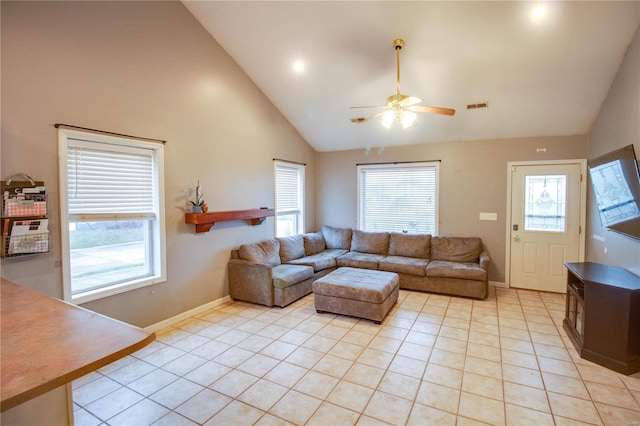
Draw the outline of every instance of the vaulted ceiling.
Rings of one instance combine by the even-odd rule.
[[[329,151],[436,142],[588,134],[640,23],[640,1],[499,2],[301,1],[183,1],[185,5],[308,142],[318,151]],[[401,53],[401,92],[422,99],[422,105],[455,108],[455,116],[419,113],[414,126],[404,130],[398,126],[385,129],[378,118],[361,124],[352,123],[351,118],[371,116],[382,109],[349,109],[350,106],[385,105],[387,97],[396,93],[396,53],[392,44],[395,38],[403,38],[406,44]],[[467,109],[467,105],[488,102],[488,108]],[[539,5],[545,8],[536,20],[531,14]],[[296,60],[302,62],[303,70],[293,70]]]

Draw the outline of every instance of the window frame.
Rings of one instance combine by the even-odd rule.
[[[64,300],[76,304],[81,304],[167,281],[166,260],[165,201],[164,172],[164,147],[163,143],[144,140],[133,137],[119,136],[88,131],[84,131],[60,127],[58,131],[58,137],[60,208],[63,292]],[[145,150],[150,152],[153,162],[153,182],[154,188],[153,213],[134,217],[130,214],[93,214],[93,219],[117,221],[136,219],[149,221],[149,232],[144,231],[150,242],[145,238],[149,248],[149,254],[151,258],[151,275],[118,282],[107,286],[73,294],[71,278],[71,259],[69,226],[70,222],[76,222],[69,213],[68,178],[68,148],[81,145],[92,145],[96,148],[107,147],[112,151],[125,153],[132,150]],[[85,222],[97,221],[86,218]]]
[[[304,233],[305,227],[305,181],[306,165],[304,164],[289,162],[281,160],[274,160],[274,203],[275,207],[274,234],[277,237],[281,237],[278,233],[278,216],[283,216],[293,214],[291,213],[298,215],[298,224],[296,232],[293,235]],[[299,181],[299,191],[297,195],[299,208],[300,209],[283,211],[283,212],[278,211],[278,167],[284,167],[297,170]]]
[[[439,205],[440,165],[440,161],[417,161],[415,162],[381,163],[375,164],[359,164],[356,166],[357,182],[357,197],[356,201],[357,207],[357,229],[363,230],[363,205],[362,180],[363,171],[377,169],[386,169],[390,170],[395,169],[399,170],[404,169],[430,167],[434,168],[435,176],[435,186],[434,190],[435,204],[433,230],[432,235],[437,236],[439,231]],[[409,233],[411,232],[403,230],[402,233]],[[391,232],[389,231],[381,230],[378,232]]]

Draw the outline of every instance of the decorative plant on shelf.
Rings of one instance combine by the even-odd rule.
[[[192,205],[192,212],[197,213],[202,212],[206,213],[208,209],[206,202],[204,201],[203,194],[200,183],[198,180],[195,191],[195,201],[189,201]]]

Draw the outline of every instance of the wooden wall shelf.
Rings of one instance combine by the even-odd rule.
[[[196,224],[196,233],[208,232],[216,222],[240,220],[245,220],[249,221],[250,225],[257,225],[262,224],[267,217],[275,216],[275,209],[248,209],[250,210],[227,211],[200,213],[185,213],[185,223],[190,224]]]

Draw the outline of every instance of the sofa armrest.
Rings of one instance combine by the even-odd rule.
[[[271,265],[237,259],[230,259],[228,263],[229,283],[229,293],[231,298],[262,304],[268,306],[273,306],[273,297],[274,291],[272,282],[273,278],[273,268]]]
[[[479,263],[481,268],[488,272],[490,263],[490,259],[489,255],[487,251],[482,251],[479,257]]]

